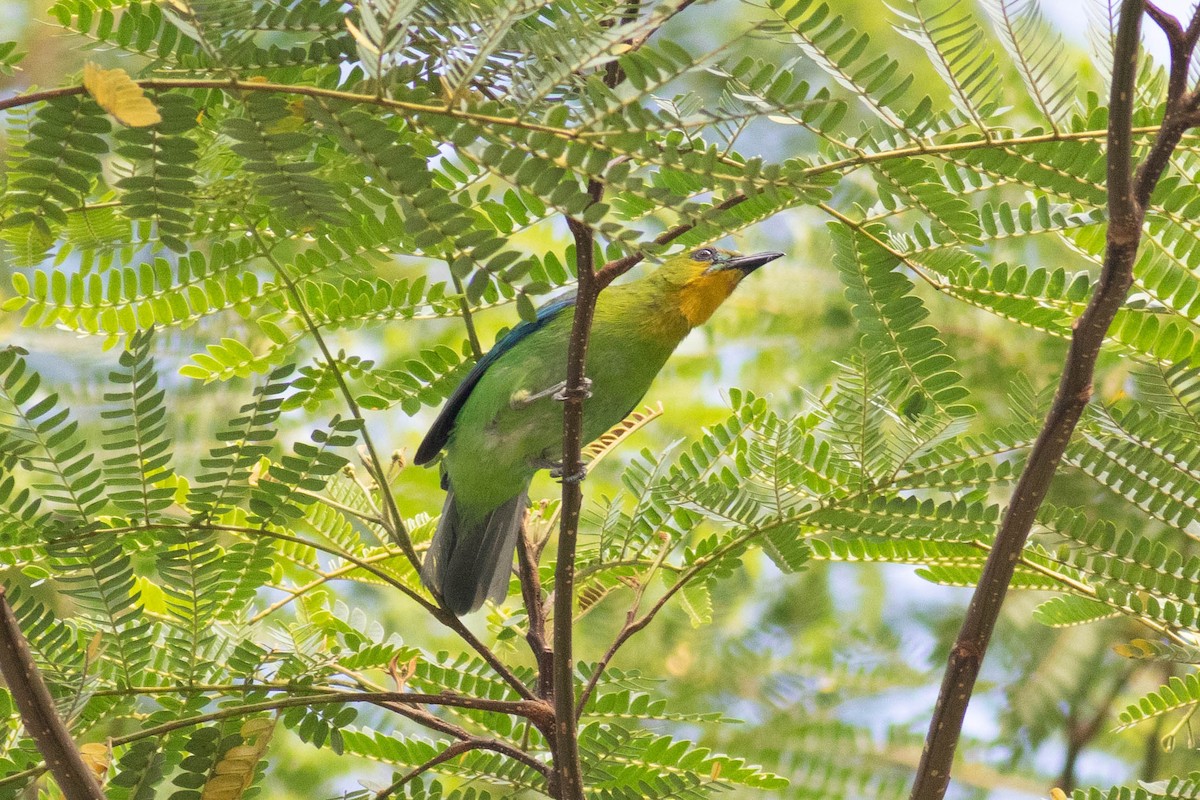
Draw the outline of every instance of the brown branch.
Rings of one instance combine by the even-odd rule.
[[[1033,523],[1072,434],[1092,394],[1094,368],[1104,338],[1131,285],[1133,264],[1141,239],[1146,203],[1190,121],[1186,108],[1193,98],[1175,94],[1168,97],[1166,117],[1147,157],[1135,174],[1131,174],[1132,116],[1143,3],[1139,0],[1124,0],[1117,32],[1109,110],[1107,181],[1109,216],[1105,255],[1096,291],[1081,316],[1077,319],[1055,399],[1016,486],[950,656],[912,790],[911,800],[941,800],[948,788],[952,764],[967,706],[987,647],[1010,582]],[[1177,60],[1190,58],[1191,51],[1172,51],[1173,69]]]
[[[182,522],[177,524],[157,523],[146,526],[129,526],[95,529],[88,535],[115,534],[159,529],[204,530],[226,531],[250,537],[261,536],[294,543],[328,553],[353,564],[378,578],[416,603],[435,619],[463,639],[516,692],[525,700],[534,702],[538,698],[518,677],[451,612],[432,603],[402,581],[376,566],[341,549],[313,540],[265,528],[256,528],[208,523],[197,525]],[[404,553],[396,553],[399,558]]]
[[[637,598],[627,614],[625,623],[597,664],[580,695],[576,710],[577,719],[581,717],[588,701],[595,690],[605,670],[620,648],[636,634],[648,626],[673,597],[701,572],[721,556],[721,549],[717,549],[705,560],[691,565],[656,601],[646,613],[639,618],[637,614],[640,606],[640,599],[645,587],[645,583],[639,588]],[[656,570],[661,568],[670,547],[665,547],[646,578],[647,582]],[[729,548],[733,543],[726,543],[724,550]]]
[[[502,662],[490,648],[485,645],[466,627],[458,617],[444,608],[436,607],[431,613],[442,624],[453,631],[461,638],[485,660],[499,676],[503,678],[519,695],[527,701],[533,701],[537,699],[533,692]]]
[[[520,583],[528,620],[527,624],[526,639],[536,662],[538,671],[536,690],[537,696],[548,700],[552,695],[553,652],[546,638],[546,623],[542,589],[538,569],[540,551],[530,545],[527,532],[523,526],[518,538],[517,547]]]
[[[418,707],[425,705],[441,705],[510,714],[528,719],[536,724],[549,724],[552,710],[542,701],[497,701],[458,695],[399,692],[359,692],[331,691],[322,694],[293,696],[223,708],[218,711],[175,720],[110,739],[110,745],[118,747],[149,738],[156,738],[172,732],[212,722],[241,717],[261,712],[334,703],[367,703],[395,711],[397,706]],[[549,778],[550,774],[547,765],[506,742],[474,737],[450,723],[446,723],[446,733],[480,743],[480,749],[488,749],[511,757],[535,769]],[[21,773],[0,778],[0,786],[16,778],[37,776],[44,768],[34,767]],[[103,800],[103,795],[78,796]]]
[[[615,656],[618,650],[634,635],[646,627],[653,619],[665,603],[661,601],[641,618],[636,617],[636,609],[631,609],[624,625],[597,664],[580,694],[576,710],[577,719],[582,716],[584,710],[608,665]]]
[[[574,563],[582,499],[583,404],[588,395],[585,371],[590,335],[599,288],[594,267],[594,233],[586,223],[567,218],[574,239],[578,289],[568,350],[566,384],[561,396],[563,401],[563,480],[558,549],[556,557],[554,597],[553,644],[554,757],[557,773],[556,796],[562,800],[583,800],[582,770],[579,759],[575,707],[573,644],[574,585],[575,577]],[[598,194],[597,183],[592,183],[593,197]]]
[[[441,752],[411,770],[374,796],[374,800],[385,800],[411,781],[425,772],[460,755],[473,750],[488,750],[508,756],[536,770],[544,777],[549,777],[549,770],[546,764],[532,757],[518,749],[498,740],[467,736],[459,741],[451,743]]]
[[[644,260],[645,254],[640,251],[606,263],[596,274],[596,281],[598,290],[608,286],[613,280],[627,272],[639,263]],[[653,240],[655,245],[665,245],[679,238],[694,229],[698,223],[684,223],[673,227],[660,234]],[[714,206],[712,211],[725,211],[749,199],[746,194],[737,194]]]
[[[4,587],[0,586],[0,671],[19,711],[26,731],[44,758],[66,800],[103,800],[104,795],[91,770],[85,763],[74,741],[56,710],[53,699],[39,671],[5,594]]]
[[[1066,745],[1063,766],[1055,786],[1070,794],[1076,787],[1075,773],[1078,760],[1084,749],[1101,733],[1117,699],[1139,667],[1135,665],[1124,670],[1108,689],[1098,703],[1095,712],[1085,720],[1079,719],[1079,708],[1075,703],[1071,704],[1066,719]]]
[[[398,790],[417,777],[432,768],[474,749],[479,749],[479,745],[469,740],[451,743],[443,751],[427,761],[419,765],[391,784],[374,795],[374,800],[385,800],[393,795]]]

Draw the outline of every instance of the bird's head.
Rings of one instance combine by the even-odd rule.
[[[729,297],[741,280],[760,267],[785,255],[780,252],[765,252],[748,255],[710,246],[706,246],[666,259],[655,275],[674,294],[680,310],[690,327],[695,327],[705,322],[722,302]]]

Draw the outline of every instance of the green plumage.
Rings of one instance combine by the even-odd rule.
[[[450,400],[418,451],[416,463],[428,463],[444,445],[443,477],[448,494],[443,515],[421,572],[423,581],[457,615],[478,609],[487,597],[500,602],[506,595],[514,550],[526,504],[526,491],[535,472],[559,462],[562,454],[562,406],[549,391],[565,380],[568,339],[573,319],[573,304],[560,301],[546,306],[537,323],[523,323],[497,344]],[[597,301],[586,367],[593,394],[584,402],[584,441],[592,441],[633,411],[674,349],[694,326],[704,321],[747,273],[781,254],[772,253],[741,257],[709,247],[671,259],[644,279],[604,290]]]

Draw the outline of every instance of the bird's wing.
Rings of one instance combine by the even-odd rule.
[[[414,458],[414,464],[422,465],[432,461],[446,444],[454,425],[457,416],[473,390],[489,367],[519,342],[542,327],[557,314],[574,305],[576,301],[575,293],[551,301],[539,309],[535,321],[523,321],[513,328],[492,347],[475,365],[471,371],[449,396],[444,406],[420,445]]]

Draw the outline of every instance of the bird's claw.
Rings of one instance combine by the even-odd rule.
[[[562,483],[568,483],[575,484],[580,483],[587,477],[587,471],[586,467],[581,465],[576,472],[568,476],[564,476],[561,462],[558,465],[550,470],[550,477],[557,479]]]
[[[537,401],[548,397],[558,401],[565,401],[568,397],[567,383],[563,381],[543,390],[531,393],[527,390],[522,390],[511,397],[510,402],[511,407],[519,409],[527,406]],[[586,399],[591,396],[592,381],[584,377],[581,386],[583,393],[583,398]]]
[[[593,383],[591,379],[584,377],[581,381],[580,389],[582,393],[582,399],[589,399],[592,395],[591,388],[592,390]],[[570,396],[568,389],[565,383],[552,395],[552,399],[562,402],[566,401]]]

